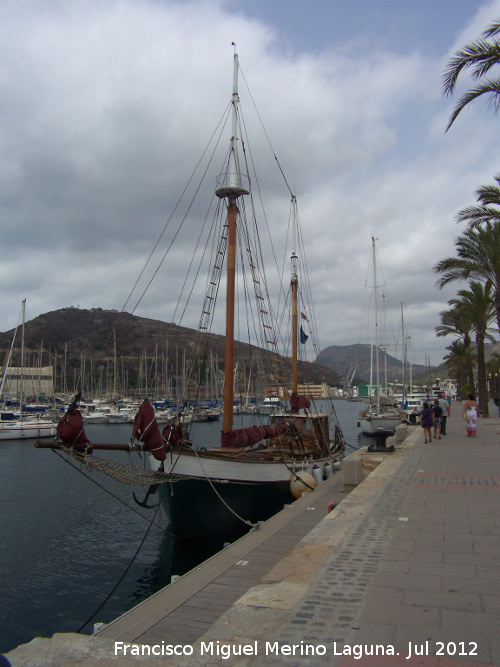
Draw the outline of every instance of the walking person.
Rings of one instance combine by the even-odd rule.
[[[443,409],[439,403],[439,399],[435,399],[433,408],[432,409],[433,416],[434,438],[437,439],[441,439],[441,422],[443,413]]]
[[[443,391],[442,397],[439,398],[439,404],[442,408],[441,423],[441,435],[446,435],[446,428],[447,418],[450,414],[451,409],[450,404],[446,399]]]
[[[432,430],[434,418],[434,415],[428,403],[424,401],[420,421],[421,425],[424,430],[424,435],[425,443],[432,442]]]
[[[466,421],[466,425],[467,437],[476,437],[477,424],[478,412],[477,410],[478,404],[475,398],[474,394],[470,393],[468,397],[464,404],[463,409],[463,417]]]

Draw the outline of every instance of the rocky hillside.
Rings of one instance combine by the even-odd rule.
[[[203,364],[200,357],[193,363],[189,361],[198,344],[199,333],[195,330],[160,321],[135,316],[125,312],[96,309],[87,310],[71,307],[43,314],[26,323],[25,332],[26,366],[55,365],[57,369],[57,390],[67,388],[70,392],[80,376],[84,376],[83,385],[87,392],[96,393],[98,386],[104,394],[114,383],[114,367],[116,358],[117,384],[121,392],[139,390],[145,387],[159,387],[159,391],[168,391],[167,382],[173,387],[191,373],[193,388],[198,379],[213,374],[216,363],[220,375],[224,365],[224,336],[206,334],[201,340],[202,357],[213,362]],[[271,377],[276,384],[288,384],[291,360],[244,343],[235,343],[235,354],[238,370],[238,392],[245,393],[251,367],[255,380],[260,367],[262,377]],[[318,363],[300,363],[300,381],[318,384],[325,382],[332,386],[341,386],[341,380],[335,371]],[[5,361],[13,336],[13,330],[0,334],[0,358]],[[12,366],[19,365],[20,332],[18,332]],[[264,386],[259,391],[269,390],[270,386]]]
[[[345,376],[355,368],[354,384],[363,381],[368,383],[370,375],[370,344],[355,344],[346,346],[330,346],[321,351],[318,362],[330,368],[340,375]],[[396,379],[402,381],[402,363],[400,359],[396,359],[387,353],[387,367],[388,377],[392,380]],[[412,369],[413,375],[425,374],[426,370],[425,366],[413,364]],[[379,356],[379,362],[381,370],[385,368],[384,352],[380,349]]]

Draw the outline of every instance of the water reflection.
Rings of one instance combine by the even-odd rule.
[[[143,575],[137,580],[135,588],[131,594],[127,609],[131,608],[143,600],[152,595],[171,583],[172,576],[176,575],[181,576],[223,549],[226,543],[231,543],[243,536],[249,529],[243,526],[240,532],[183,542],[176,542],[166,531],[161,540],[158,552],[153,563],[145,568]]]

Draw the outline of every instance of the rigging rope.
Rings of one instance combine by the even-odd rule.
[[[254,524],[248,520],[244,519],[233,510],[226,502],[219,493],[213,484],[212,481],[206,472],[196,450],[192,449],[195,453],[201,468],[204,474],[212,489],[219,499],[224,505],[237,519],[241,521],[246,525],[252,528],[257,527],[260,523]]]
[[[123,313],[149,263],[164,234],[183,198],[201,163],[220,127],[230,108],[230,102],[219,121],[218,125],[214,131],[204,150],[174,208],[154,246],[147,260],[127,298],[122,308]],[[143,297],[160,268],[172,245],[172,241],[166,252],[162,258],[152,277],[149,281],[146,288],[133,308],[132,313],[136,310]],[[215,147],[208,164],[205,168],[205,175],[213,157]],[[194,196],[189,204],[189,208],[193,205]],[[187,215],[187,211],[180,225],[185,221]],[[179,227],[174,238],[179,233],[180,227]],[[198,192],[200,185],[195,191]]]
[[[79,634],[83,629],[99,612],[109,600],[123,580],[133,564],[143,545],[149,533],[158,512],[160,505],[158,505],[151,521],[137,549],[125,570],[113,588],[104,600],[88,619],[83,623],[77,631]]]
[[[134,507],[128,504],[111,491],[103,486],[89,475],[84,472],[81,468],[79,468],[70,461],[60,454],[56,448],[51,450],[60,457],[65,463],[69,465],[75,470],[81,474],[99,488],[109,494],[113,498],[123,505],[128,509],[134,512],[139,516],[145,520],[149,522],[149,518],[145,516]],[[164,526],[160,524],[155,524],[160,530],[164,530]]]
[[[279,169],[283,177],[285,183],[291,195],[294,195],[289,185],[287,180],[271,142],[266,129],[264,125],[260,114],[256,105],[245,77],[240,65],[239,69],[241,73],[242,77],[245,82],[247,90],[249,96],[252,101],[255,111],[260,121],[263,130],[272,152]]]
[[[58,442],[57,449],[62,451],[67,455],[75,459],[90,469],[93,469],[103,473],[121,483],[133,486],[141,486],[165,483],[172,480],[172,476],[164,472],[149,470],[110,459],[87,454],[82,458],[82,453],[70,447],[66,447]]]

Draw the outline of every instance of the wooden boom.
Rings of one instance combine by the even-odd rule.
[[[142,451],[145,449],[143,444],[117,443],[90,443],[88,446],[98,450],[125,451],[129,452],[138,450]],[[58,449],[62,447],[71,447],[71,445],[60,442],[50,441],[42,441],[38,438],[34,443],[34,447],[39,448],[43,448]]]

